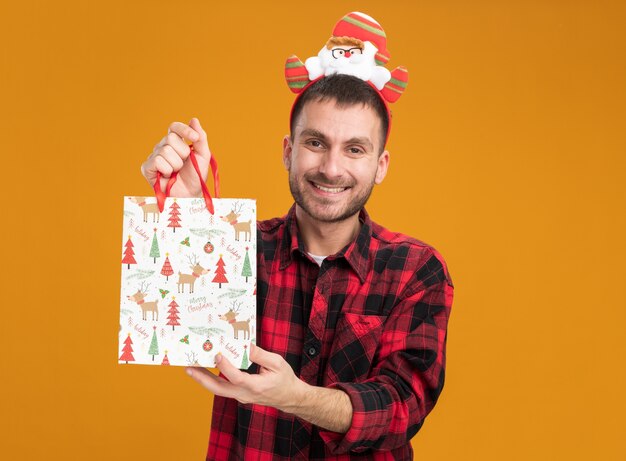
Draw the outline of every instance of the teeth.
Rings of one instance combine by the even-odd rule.
[[[335,193],[341,192],[347,188],[328,188],[315,184],[316,187],[321,190],[326,192]]]

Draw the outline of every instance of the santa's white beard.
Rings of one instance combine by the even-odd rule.
[[[333,58],[331,50],[324,47],[318,55],[324,68],[324,74],[327,76],[338,73],[357,77],[366,81],[371,78],[372,72],[376,65],[374,57],[375,57],[376,50],[371,51],[366,48],[363,54],[352,54],[349,58],[341,57],[337,59]]]

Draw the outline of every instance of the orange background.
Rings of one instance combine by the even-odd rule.
[[[197,116],[209,133],[210,145],[220,163],[223,197],[256,197],[261,220],[285,213],[292,201],[281,161],[281,137],[288,132],[287,115],[293,98],[283,79],[283,62],[292,52],[304,59],[317,53],[337,20],[348,11],[362,10],[379,20],[387,32],[392,66],[405,65],[411,73],[407,92],[394,107],[390,173],[367,205],[373,219],[389,228],[415,236],[435,246],[446,258],[457,290],[449,329],[447,382],[440,401],[414,441],[417,460],[624,459],[625,368],[625,285],[626,11],[623,1],[465,1],[373,2],[256,3],[193,1],[109,1],[3,2],[0,8],[2,164],[2,289],[0,457],[5,459],[124,460],[203,459],[209,431],[211,396],[185,375],[183,369],[117,365],[117,336],[123,195],[151,194],[138,168],[171,123]]]

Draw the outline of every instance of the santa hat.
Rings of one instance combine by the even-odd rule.
[[[370,41],[378,50],[375,58],[378,65],[384,65],[389,61],[390,56],[386,46],[387,37],[383,29],[379,23],[371,17],[361,12],[351,12],[343,17],[335,26],[332,33],[333,37],[341,37],[346,36],[360,39],[362,41]]]

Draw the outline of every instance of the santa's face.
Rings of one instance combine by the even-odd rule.
[[[330,63],[338,63],[342,65],[345,65],[349,63],[357,63],[362,62],[363,58],[363,49],[359,47],[346,47],[336,46],[330,49],[330,53],[333,59]]]
[[[369,42],[365,42],[363,48],[355,47],[347,45],[341,46],[335,46],[330,49],[323,47],[318,54],[322,65],[325,69],[325,75],[331,75],[337,73],[355,76],[365,80],[369,79],[372,71],[376,65],[375,60],[375,56],[377,49]]]
[[[381,122],[374,109],[359,105],[340,108],[332,100],[321,102],[311,101],[306,104],[294,126],[293,141],[287,135],[283,144],[283,160],[288,171],[290,188],[297,205],[314,221],[323,222],[338,222],[346,220],[360,211],[367,201],[375,184],[381,183],[386,174],[389,158],[387,150],[379,155]]]

